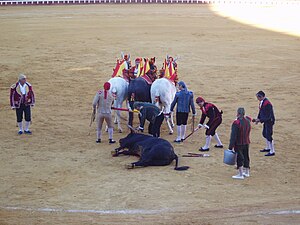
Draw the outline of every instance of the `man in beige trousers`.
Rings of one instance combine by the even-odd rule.
[[[96,94],[93,101],[93,109],[95,114],[97,108],[97,115],[96,120],[97,124],[97,128],[96,137],[97,135],[96,143],[101,143],[101,135],[102,127],[104,120],[106,121],[108,128],[109,139],[109,143],[111,144],[116,142],[113,138],[113,125],[111,111],[112,113],[111,107],[113,103],[114,99],[112,95],[109,91],[110,87],[111,86],[109,82],[105,82],[107,83],[104,83],[104,90],[99,90]]]

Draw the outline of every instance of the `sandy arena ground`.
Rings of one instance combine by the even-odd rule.
[[[0,8],[0,160],[0,225],[21,224],[147,224],[204,224],[208,225],[227,224],[300,224],[300,195],[299,162],[300,156],[298,139],[299,133],[300,37],[260,29],[242,24],[217,15],[206,5],[98,5],[92,6],[4,7]],[[236,173],[234,167],[223,164],[223,150],[211,148],[209,158],[180,158],[180,164],[190,166],[189,171],[179,172],[172,169],[175,165],[127,170],[123,166],[137,159],[127,156],[112,158],[110,153],[117,145],[108,145],[106,132],[100,145],[95,143],[95,124],[89,128],[92,98],[101,85],[110,78],[115,62],[121,51],[131,54],[133,60],[136,56],[157,57],[157,66],[161,67],[166,54],[180,56],[179,67],[179,76],[197,96],[202,95],[205,99],[214,103],[224,111],[223,123],[218,130],[224,146],[228,146],[231,124],[238,106],[245,106],[248,115],[255,117],[259,106],[254,94],[259,90],[264,90],[274,106],[277,120],[275,127],[276,156],[268,158],[258,151],[264,146],[261,125],[253,126],[251,137],[251,177],[243,181],[230,178]],[[21,72],[26,74],[36,93],[36,105],[33,109],[32,136],[17,136],[15,112],[9,108],[9,86],[14,83]],[[196,152],[204,143],[204,131],[200,131],[184,144],[173,145],[179,157],[188,152]],[[168,135],[165,124],[161,136],[172,142],[176,136]],[[117,141],[129,132],[125,129],[123,134],[114,134]],[[123,129],[127,123],[123,121]]]

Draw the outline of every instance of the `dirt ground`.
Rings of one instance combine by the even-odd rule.
[[[206,5],[93,5],[85,6],[0,7],[0,158],[0,225],[19,224],[203,224],[211,225],[222,224],[300,224],[300,195],[299,164],[300,154],[297,142],[299,134],[300,37],[264,30],[238,23],[217,15]],[[92,99],[97,90],[110,78],[115,62],[121,51],[131,54],[132,60],[136,57],[157,57],[157,66],[161,67],[165,55],[181,56],[178,62],[180,80],[184,80],[196,96],[201,95],[208,101],[213,102],[224,111],[223,123],[218,132],[225,146],[228,146],[231,124],[234,119],[237,107],[244,106],[248,115],[256,117],[259,104],[254,95],[258,90],[264,90],[274,106],[277,121],[275,127],[276,156],[268,158],[258,151],[265,145],[261,135],[262,125],[253,126],[251,137],[251,177],[242,181],[230,178],[236,173],[234,167],[223,164],[223,150],[211,148],[209,158],[180,158],[180,165],[189,165],[190,169],[184,172],[172,170],[175,165],[127,170],[123,166],[137,159],[127,156],[112,158],[110,153],[117,145],[108,145],[106,132],[100,145],[95,143],[95,124],[89,128]],[[9,108],[9,87],[14,83],[21,72],[26,74],[36,93],[36,106],[32,109],[33,122],[31,128],[33,136],[17,135],[15,112]],[[183,144],[174,144],[176,153],[180,156],[188,152],[196,152],[204,143],[204,132],[200,131]],[[161,136],[170,141],[174,141],[175,135],[169,135],[164,124]],[[116,141],[125,136],[128,130],[123,133],[114,133]],[[197,109],[197,121],[201,112]],[[127,127],[124,120],[122,126]]]

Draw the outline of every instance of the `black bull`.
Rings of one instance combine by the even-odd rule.
[[[134,155],[140,157],[139,161],[131,163],[128,168],[142,167],[153,166],[163,166],[171,164],[174,159],[176,161],[175,170],[186,170],[190,167],[186,166],[178,167],[178,156],[175,154],[173,146],[166,140],[159,138],[154,137],[147,135],[134,133],[130,133],[128,136],[119,140],[120,147],[116,149],[112,152],[113,156],[117,156],[121,154],[128,155]]]

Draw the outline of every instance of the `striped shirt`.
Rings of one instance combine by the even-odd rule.
[[[251,122],[251,118],[247,116],[245,117],[236,119],[233,123],[232,125],[230,142],[229,147],[229,149],[231,149],[238,145],[246,145],[250,144],[250,140]]]

